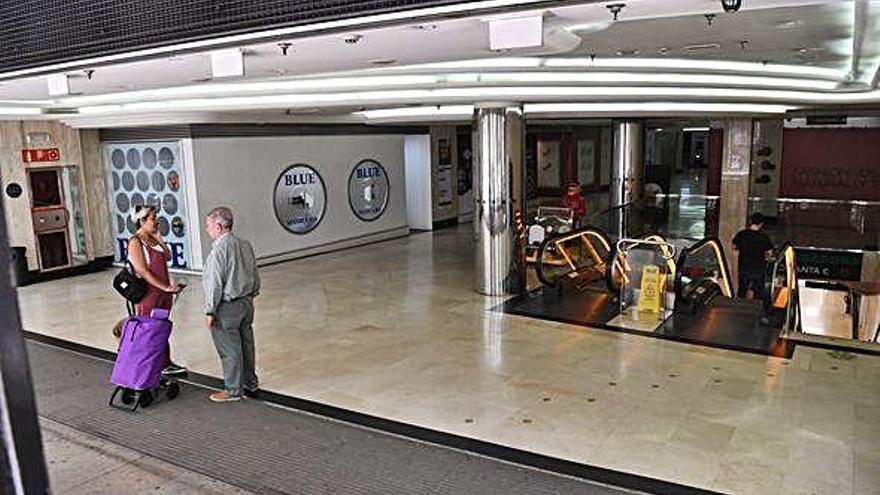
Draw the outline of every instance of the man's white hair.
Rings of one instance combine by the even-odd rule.
[[[222,207],[216,207],[207,214],[206,219],[209,221],[215,222],[225,229],[230,230],[232,229],[234,220],[233,214],[230,208],[221,206]]]

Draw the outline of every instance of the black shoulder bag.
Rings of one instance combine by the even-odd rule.
[[[143,279],[137,276],[134,268],[130,261],[126,260],[125,266],[120,271],[113,279],[113,287],[118,293],[130,303],[135,304],[139,303],[145,296],[148,290],[148,283]]]

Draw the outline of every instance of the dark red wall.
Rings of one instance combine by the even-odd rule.
[[[724,136],[723,129],[713,128],[709,133],[708,155],[707,166],[707,182],[706,195],[720,195],[722,166],[722,161],[724,142]]]
[[[784,133],[782,174],[780,196],[790,198],[880,201],[880,129],[786,129]]]

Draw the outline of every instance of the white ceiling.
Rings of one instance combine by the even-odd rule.
[[[763,62],[851,70],[853,62],[854,1],[841,0],[744,0],[743,10],[734,14],[722,13],[718,0],[624,0],[627,5],[614,23],[605,3],[586,3],[539,11],[545,17],[545,45],[540,48],[493,54],[488,48],[488,25],[485,18],[462,18],[421,24],[417,23],[357,31],[364,37],[358,44],[347,44],[340,33],[288,40],[291,45],[286,57],[276,41],[244,45],[245,81],[285,80],[319,75],[398,72],[410,65],[472,59],[527,56],[582,57],[611,58],[646,57]],[[94,68],[89,79],[83,69],[69,72],[72,95],[99,95],[200,84],[212,80],[208,53],[192,53]],[[857,57],[860,82],[871,83],[880,62],[880,0],[856,0],[864,3],[864,34]],[[0,99],[7,103],[51,99],[43,76],[0,82]],[[703,14],[709,13],[717,14],[710,26]],[[392,67],[382,69],[381,61],[393,61]],[[340,111],[352,107],[348,101]],[[288,108],[279,104],[278,111]]]

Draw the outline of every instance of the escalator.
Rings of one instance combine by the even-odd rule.
[[[776,356],[790,355],[793,348],[783,337],[799,320],[795,251],[790,245],[784,245],[770,265],[766,300],[735,299],[731,272],[723,247],[717,238],[707,238],[680,249],[678,256],[674,257],[675,247],[657,233],[613,243],[601,228],[586,227],[545,240],[535,259],[535,271],[543,287],[505,303],[503,311],[514,314],[652,336],[696,344]],[[660,283],[667,298],[661,305],[661,312],[653,317],[653,324],[645,325],[639,314],[643,309],[638,303],[643,269],[649,265],[663,272]],[[642,247],[654,253],[643,260],[628,257],[626,245]],[[763,322],[765,315],[770,317],[769,325]],[[635,325],[620,323],[627,320]]]

